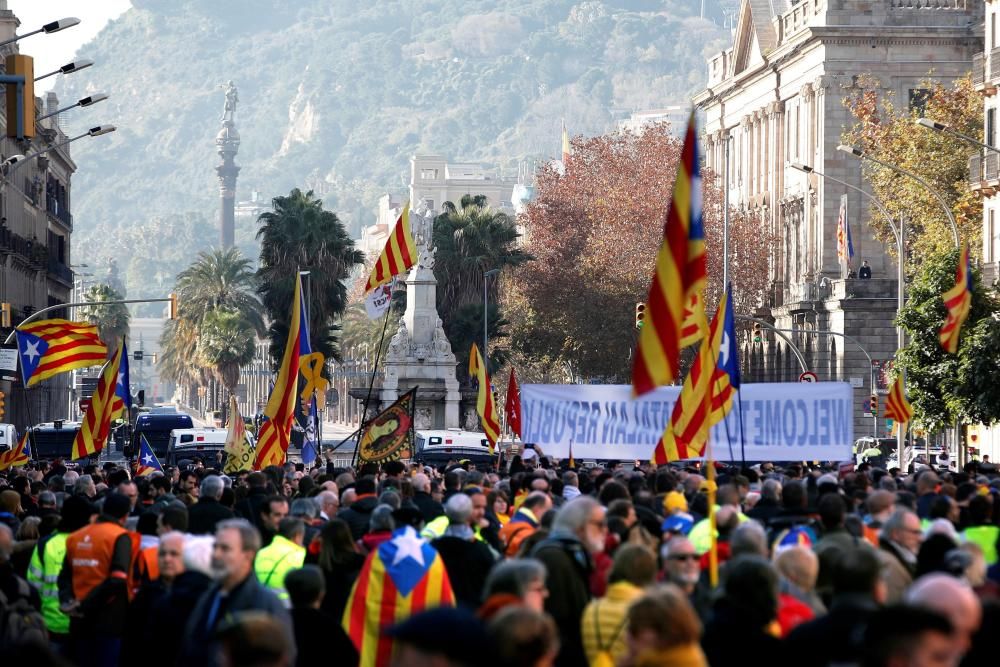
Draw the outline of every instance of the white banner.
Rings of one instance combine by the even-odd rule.
[[[575,459],[649,460],[668,421],[681,386],[663,387],[633,400],[630,385],[525,385],[520,387],[523,442],[537,444],[546,455],[567,458],[571,443]],[[849,383],[824,382],[820,383],[776,383],[742,384],[742,405],[734,398],[732,412],[712,430],[712,450],[715,460],[740,461],[744,450],[746,461],[842,461],[852,458],[854,407]]]
[[[389,307],[391,302],[391,296],[392,282],[376,287],[365,297],[365,305],[367,316],[373,320],[377,319],[383,315]]]

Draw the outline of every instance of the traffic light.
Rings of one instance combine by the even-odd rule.
[[[642,302],[637,302],[635,308],[635,328],[640,329],[643,327],[646,308],[646,303]]]
[[[753,326],[753,343],[762,343],[762,329],[760,323],[755,323]]]
[[[873,393],[870,397],[870,409],[872,416],[877,417],[878,413],[878,395]]]
[[[178,319],[178,300],[176,291],[169,294],[169,319],[174,320]]]
[[[5,83],[6,117],[6,135],[11,138],[22,139],[31,139],[35,137],[35,100],[33,84],[34,80],[32,57],[19,54],[13,54],[6,57],[5,64],[5,73],[9,76],[23,77],[23,83]]]
[[[2,420],[5,414],[6,407],[5,406],[5,392],[0,391],[0,420]]]
[[[0,326],[7,328],[12,327],[12,308],[10,303],[6,302],[0,304]]]

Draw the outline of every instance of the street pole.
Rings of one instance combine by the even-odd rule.
[[[134,299],[112,300],[93,302],[79,302],[59,304],[46,307],[32,313],[18,324],[5,339],[4,344],[10,344],[13,339],[17,329],[36,319],[41,315],[54,310],[91,306],[140,303],[172,302],[172,298],[155,298],[153,299]]]
[[[723,194],[723,280],[724,290],[729,283],[729,170],[730,148],[730,136],[727,131],[724,142]]]
[[[905,216],[900,213],[899,226],[899,241],[897,264],[897,279],[898,283],[897,294],[897,356],[905,345],[905,332],[900,324],[899,319],[905,302],[904,285],[905,272],[904,267],[906,254],[905,239]],[[897,423],[897,460],[901,469],[906,470],[904,455],[905,436],[903,432],[905,426]],[[900,366],[898,371],[905,385],[905,367]]]

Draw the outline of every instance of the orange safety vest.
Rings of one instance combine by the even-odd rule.
[[[141,587],[143,583],[153,581],[159,579],[158,546],[152,546],[139,551],[138,555],[134,560],[135,563],[134,584],[135,593]]]
[[[85,527],[71,534],[66,540],[66,554],[72,573],[73,590],[75,599],[82,601],[95,588],[111,576],[110,568],[114,550],[114,545],[118,538],[127,531],[117,523],[102,521]],[[138,552],[138,535],[130,535],[133,561]],[[132,585],[129,566],[125,573],[117,573],[113,576],[120,576],[127,580],[129,594],[132,590]]]

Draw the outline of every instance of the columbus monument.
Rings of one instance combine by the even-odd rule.
[[[237,177],[240,169],[234,162],[240,143],[240,136],[235,127],[235,114],[238,97],[237,89],[232,80],[220,87],[225,88],[225,103],[221,120],[223,125],[216,138],[217,151],[223,162],[215,168],[219,179],[220,201],[220,242],[223,249],[234,247],[235,225],[235,194]]]

